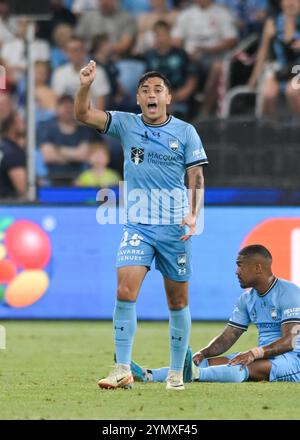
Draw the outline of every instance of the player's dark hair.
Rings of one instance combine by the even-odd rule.
[[[167,87],[170,92],[171,90],[171,84],[167,77],[163,74],[157,71],[151,71],[143,74],[139,79],[137,88],[139,89],[149,78],[159,78],[163,80],[165,86]]]
[[[248,257],[249,256],[259,255],[263,257],[272,261],[272,256],[270,252],[265,246],[258,244],[253,244],[255,245],[250,245],[243,248],[241,250],[239,253],[240,256]]]

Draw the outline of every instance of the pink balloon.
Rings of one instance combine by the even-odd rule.
[[[18,266],[25,269],[42,269],[48,264],[51,254],[51,248],[50,241],[47,234],[45,232],[38,224],[25,220],[17,220],[5,232],[4,242],[9,256],[15,263]]]

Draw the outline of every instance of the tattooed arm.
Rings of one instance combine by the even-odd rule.
[[[229,325],[227,325],[221,334],[215,338],[205,347],[201,349],[193,355],[193,359],[194,363],[198,365],[203,359],[217,356],[222,354],[228,350],[238,340],[245,330]]]
[[[271,357],[277,356],[293,350],[294,349],[300,334],[300,324],[293,322],[282,324],[281,329],[282,333],[282,337],[272,343],[268,345],[250,350],[246,352],[242,353],[229,362],[229,364],[234,365],[241,364],[242,366],[246,366],[252,363],[257,359],[267,359]],[[255,354],[258,353],[258,356]]]
[[[281,326],[282,336],[281,338],[277,340],[273,343],[263,347],[264,351],[264,358],[274,357],[275,356],[291,351],[295,348],[295,345],[297,338],[300,334],[300,325],[296,323],[286,323]]]

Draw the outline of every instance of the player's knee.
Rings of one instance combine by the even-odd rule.
[[[175,310],[180,310],[186,307],[188,303],[187,302],[185,299],[177,298],[179,299],[169,299],[168,304],[170,309]]]
[[[248,366],[249,376],[248,380],[251,381],[268,381],[269,379],[271,369],[272,365],[270,361],[268,360],[257,360]]]
[[[127,283],[123,283],[117,286],[117,298],[120,300],[126,301],[127,300],[131,300],[132,294],[132,289],[130,289],[130,287]]]

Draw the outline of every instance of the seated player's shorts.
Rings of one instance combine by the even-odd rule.
[[[137,224],[130,223],[124,226],[123,235],[117,256],[116,267],[135,266],[145,266],[150,269],[152,261],[155,257],[155,266],[162,274],[166,278],[176,281],[188,281],[192,273],[191,262],[191,239],[183,241],[179,238],[186,233],[189,228],[185,226],[181,227],[178,225],[159,225]]]
[[[269,382],[282,381],[287,381],[296,382],[300,381],[300,353],[289,352],[269,359],[272,365],[269,378]],[[242,353],[238,352],[231,354],[225,356],[230,360]]]
[[[289,352],[269,359],[272,365],[269,378],[270,382],[284,381],[299,382],[300,380],[300,353]]]

